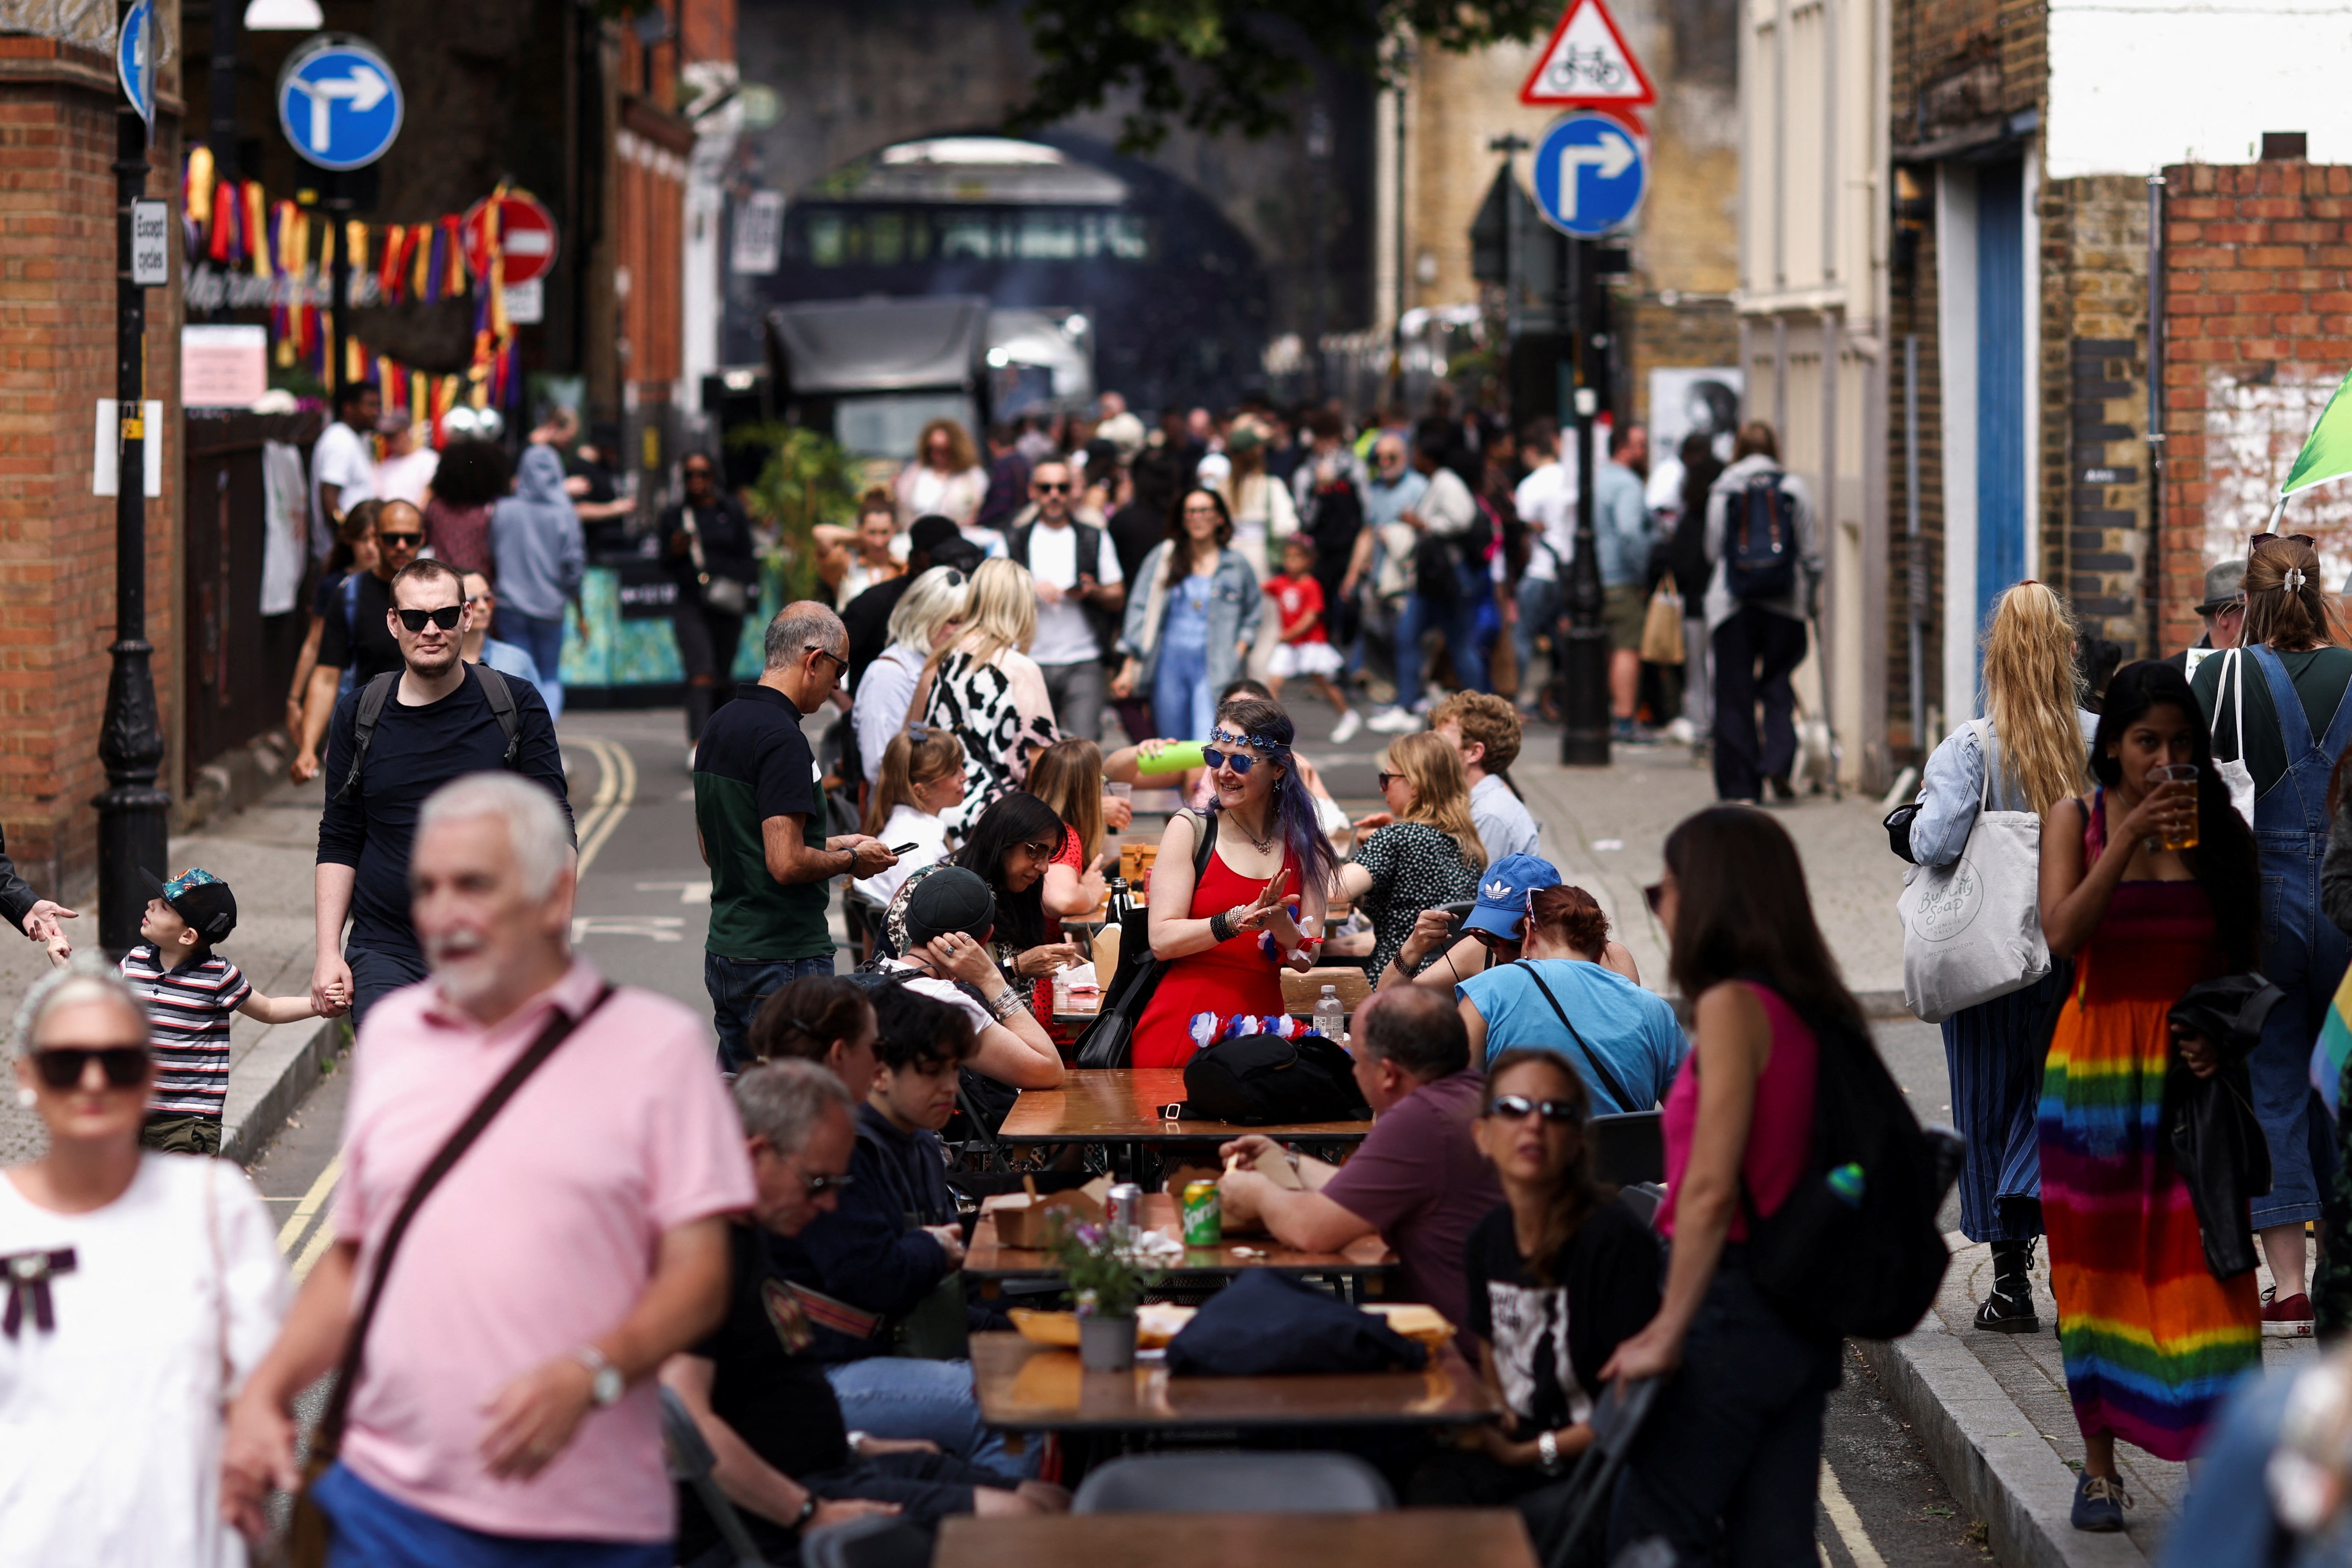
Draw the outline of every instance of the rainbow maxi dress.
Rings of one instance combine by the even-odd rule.
[[[2260,1365],[2261,1325],[2254,1272],[2218,1281],[2208,1269],[2189,1190],[2158,1147],[2164,1079],[2171,1051],[2166,1014],[2187,986],[2222,970],[2210,905],[2197,881],[2124,881],[2084,952],[2049,1047],[2039,1113],[2044,1222],[2063,1360],[2077,1422],[2086,1434],[2106,1431],[2165,1460],[2189,1458],[2238,1376]],[[2103,790],[2090,809],[2085,857],[2095,863],[2105,843]]]

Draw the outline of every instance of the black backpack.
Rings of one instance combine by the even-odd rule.
[[[1949,1259],[1936,1215],[1958,1163],[1948,1157],[1956,1134],[1924,1131],[1874,1047],[1856,1025],[1806,1016],[1818,1045],[1811,1148],[1803,1172],[1782,1205],[1768,1217],[1759,1215],[1744,1177],[1739,1194],[1747,1224],[1748,1268],[1760,1290],[1793,1325],[1826,1335],[1890,1340],[1909,1332],[1931,1308]]]
[[[1742,494],[1729,510],[1725,546],[1726,588],[1734,598],[1745,601],[1784,599],[1794,592],[1796,558],[1795,499],[1782,485],[1783,476],[1777,472],[1749,478]]]
[[[1292,1041],[1263,1034],[1214,1042],[1197,1050],[1184,1068],[1185,1117],[1247,1125],[1305,1123],[1365,1120],[1371,1114],[1354,1081],[1351,1058],[1343,1047],[1318,1036],[1304,1036]]]
[[[358,787],[375,730],[401,671],[392,671],[376,675],[360,693],[355,718],[352,758],[349,773],[333,798],[339,801],[350,795]],[[507,741],[500,766],[510,772],[516,767],[520,749],[520,723],[515,701],[505,676],[486,665],[471,666]]]
[[[1080,601],[1078,605],[1106,657],[1110,653],[1124,632],[1121,615],[1090,601]],[[1073,521],[1075,562],[1079,574],[1099,576],[1103,530]],[[1029,566],[1031,543],[1035,526],[1034,522],[1013,529],[1007,542],[1008,557],[1025,567]]]

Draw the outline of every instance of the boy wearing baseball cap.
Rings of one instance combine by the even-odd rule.
[[[230,1014],[235,1011],[273,1026],[319,1016],[309,995],[273,997],[256,993],[237,967],[213,951],[236,924],[236,903],[227,884],[203,868],[192,868],[167,881],[142,871],[158,896],[147,904],[140,927],[142,942],[120,961],[120,974],[147,1005],[158,1075],[142,1137],[143,1146],[167,1152],[216,1155],[221,1144],[230,1051]]]

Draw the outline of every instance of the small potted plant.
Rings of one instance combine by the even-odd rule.
[[[1146,1291],[1159,1281],[1159,1272],[1144,1264],[1134,1250],[1134,1235],[1125,1226],[1081,1222],[1057,1224],[1053,1250],[1059,1258],[1076,1305],[1082,1366],[1087,1371],[1124,1372],[1133,1368],[1137,1340],[1137,1313]]]

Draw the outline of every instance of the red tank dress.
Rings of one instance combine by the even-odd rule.
[[[1197,1047],[1187,1031],[1191,1018],[1198,1013],[1276,1015],[1285,1011],[1280,966],[1264,953],[1259,932],[1240,934],[1213,948],[1180,958],[1167,967],[1135,1031],[1131,1063],[1137,1068],[1181,1068]],[[1255,901],[1264,883],[1235,873],[1214,853],[1193,893],[1189,914],[1196,920]],[[1300,874],[1295,855],[1286,854],[1284,866],[1293,889],[1299,885]]]

